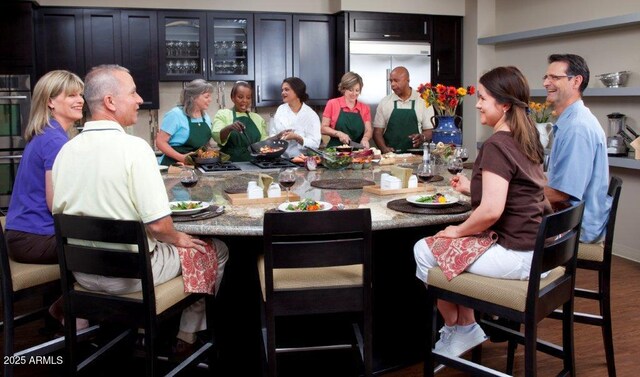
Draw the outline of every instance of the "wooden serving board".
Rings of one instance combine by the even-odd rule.
[[[425,185],[421,184],[419,186],[414,188],[392,189],[382,190],[379,185],[371,186],[364,186],[363,191],[369,192],[378,195],[395,195],[400,194],[421,192],[428,191],[435,191],[435,188],[431,185],[429,185],[426,190],[424,186]]]
[[[232,204],[241,205],[258,204],[281,203],[285,202],[287,199],[286,192],[282,191],[281,197],[270,197],[253,199],[249,199],[246,192],[243,193],[231,194],[225,192],[225,194],[228,198]],[[290,201],[295,201],[300,200],[300,196],[292,192],[289,195]]]

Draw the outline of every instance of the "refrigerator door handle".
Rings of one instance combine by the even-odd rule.
[[[387,81],[386,90],[386,95],[389,95],[391,92],[389,77],[390,77],[391,70],[392,69],[388,68],[386,70],[386,77]]]
[[[439,76],[440,76],[440,61],[438,57],[436,60],[436,75]]]

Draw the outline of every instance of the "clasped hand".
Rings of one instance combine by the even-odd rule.
[[[462,175],[456,175],[451,177],[450,182],[451,187],[458,192],[459,192],[466,195],[470,195],[470,181],[466,176]]]

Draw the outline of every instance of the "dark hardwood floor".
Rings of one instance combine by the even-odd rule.
[[[640,264],[616,257],[613,261],[612,302],[615,356],[618,376],[622,377],[638,375],[638,363],[640,352]],[[576,368],[577,376],[584,377],[598,377],[607,375],[600,328],[579,324],[575,325]],[[289,367],[294,369],[282,374],[296,376],[314,376],[318,375],[333,376],[349,375],[351,367],[343,365],[351,360],[350,356],[322,354],[316,358],[304,356],[300,359],[282,360],[281,366],[287,370],[284,364],[289,363]],[[483,347],[483,364],[503,371],[506,363],[506,343],[487,343]],[[115,375],[116,370],[127,371],[125,375],[138,374],[143,375],[143,370],[138,366],[123,363],[126,357],[116,355],[113,361],[89,372],[86,376],[105,375]],[[58,366],[28,365],[16,369],[16,376],[64,376],[64,370]],[[37,334],[41,324],[20,328],[17,335],[19,349],[43,340],[43,336]],[[556,375],[561,368],[561,361],[538,352],[538,375],[543,376]],[[560,341],[560,325],[558,321],[546,319],[541,324],[539,333],[542,338],[554,341]],[[422,362],[384,375],[391,377],[417,377],[422,375]],[[579,286],[595,288],[596,274],[589,271],[580,270],[577,281]],[[523,375],[523,356],[520,348],[516,355],[515,375]],[[577,300],[575,305],[578,310],[596,310],[594,303]],[[453,370],[445,369],[437,375],[445,377],[464,376],[464,374]],[[220,374],[193,371],[183,374],[191,376],[220,375]],[[319,369],[332,366],[338,370]]]

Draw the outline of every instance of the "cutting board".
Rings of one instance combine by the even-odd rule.
[[[435,191],[434,186],[428,185],[426,191],[423,184],[418,185],[420,186],[414,188],[392,189],[382,190],[379,185],[371,186],[364,186],[363,191],[372,193],[378,195],[384,196],[385,195],[393,195],[409,193],[413,193],[429,191]]]
[[[280,197],[249,199],[246,192],[242,193],[232,194],[225,193],[231,203],[231,204],[242,205],[259,204],[282,203],[287,200],[286,192],[283,191]],[[296,201],[300,199],[300,196],[292,192],[289,195],[290,201]]]

